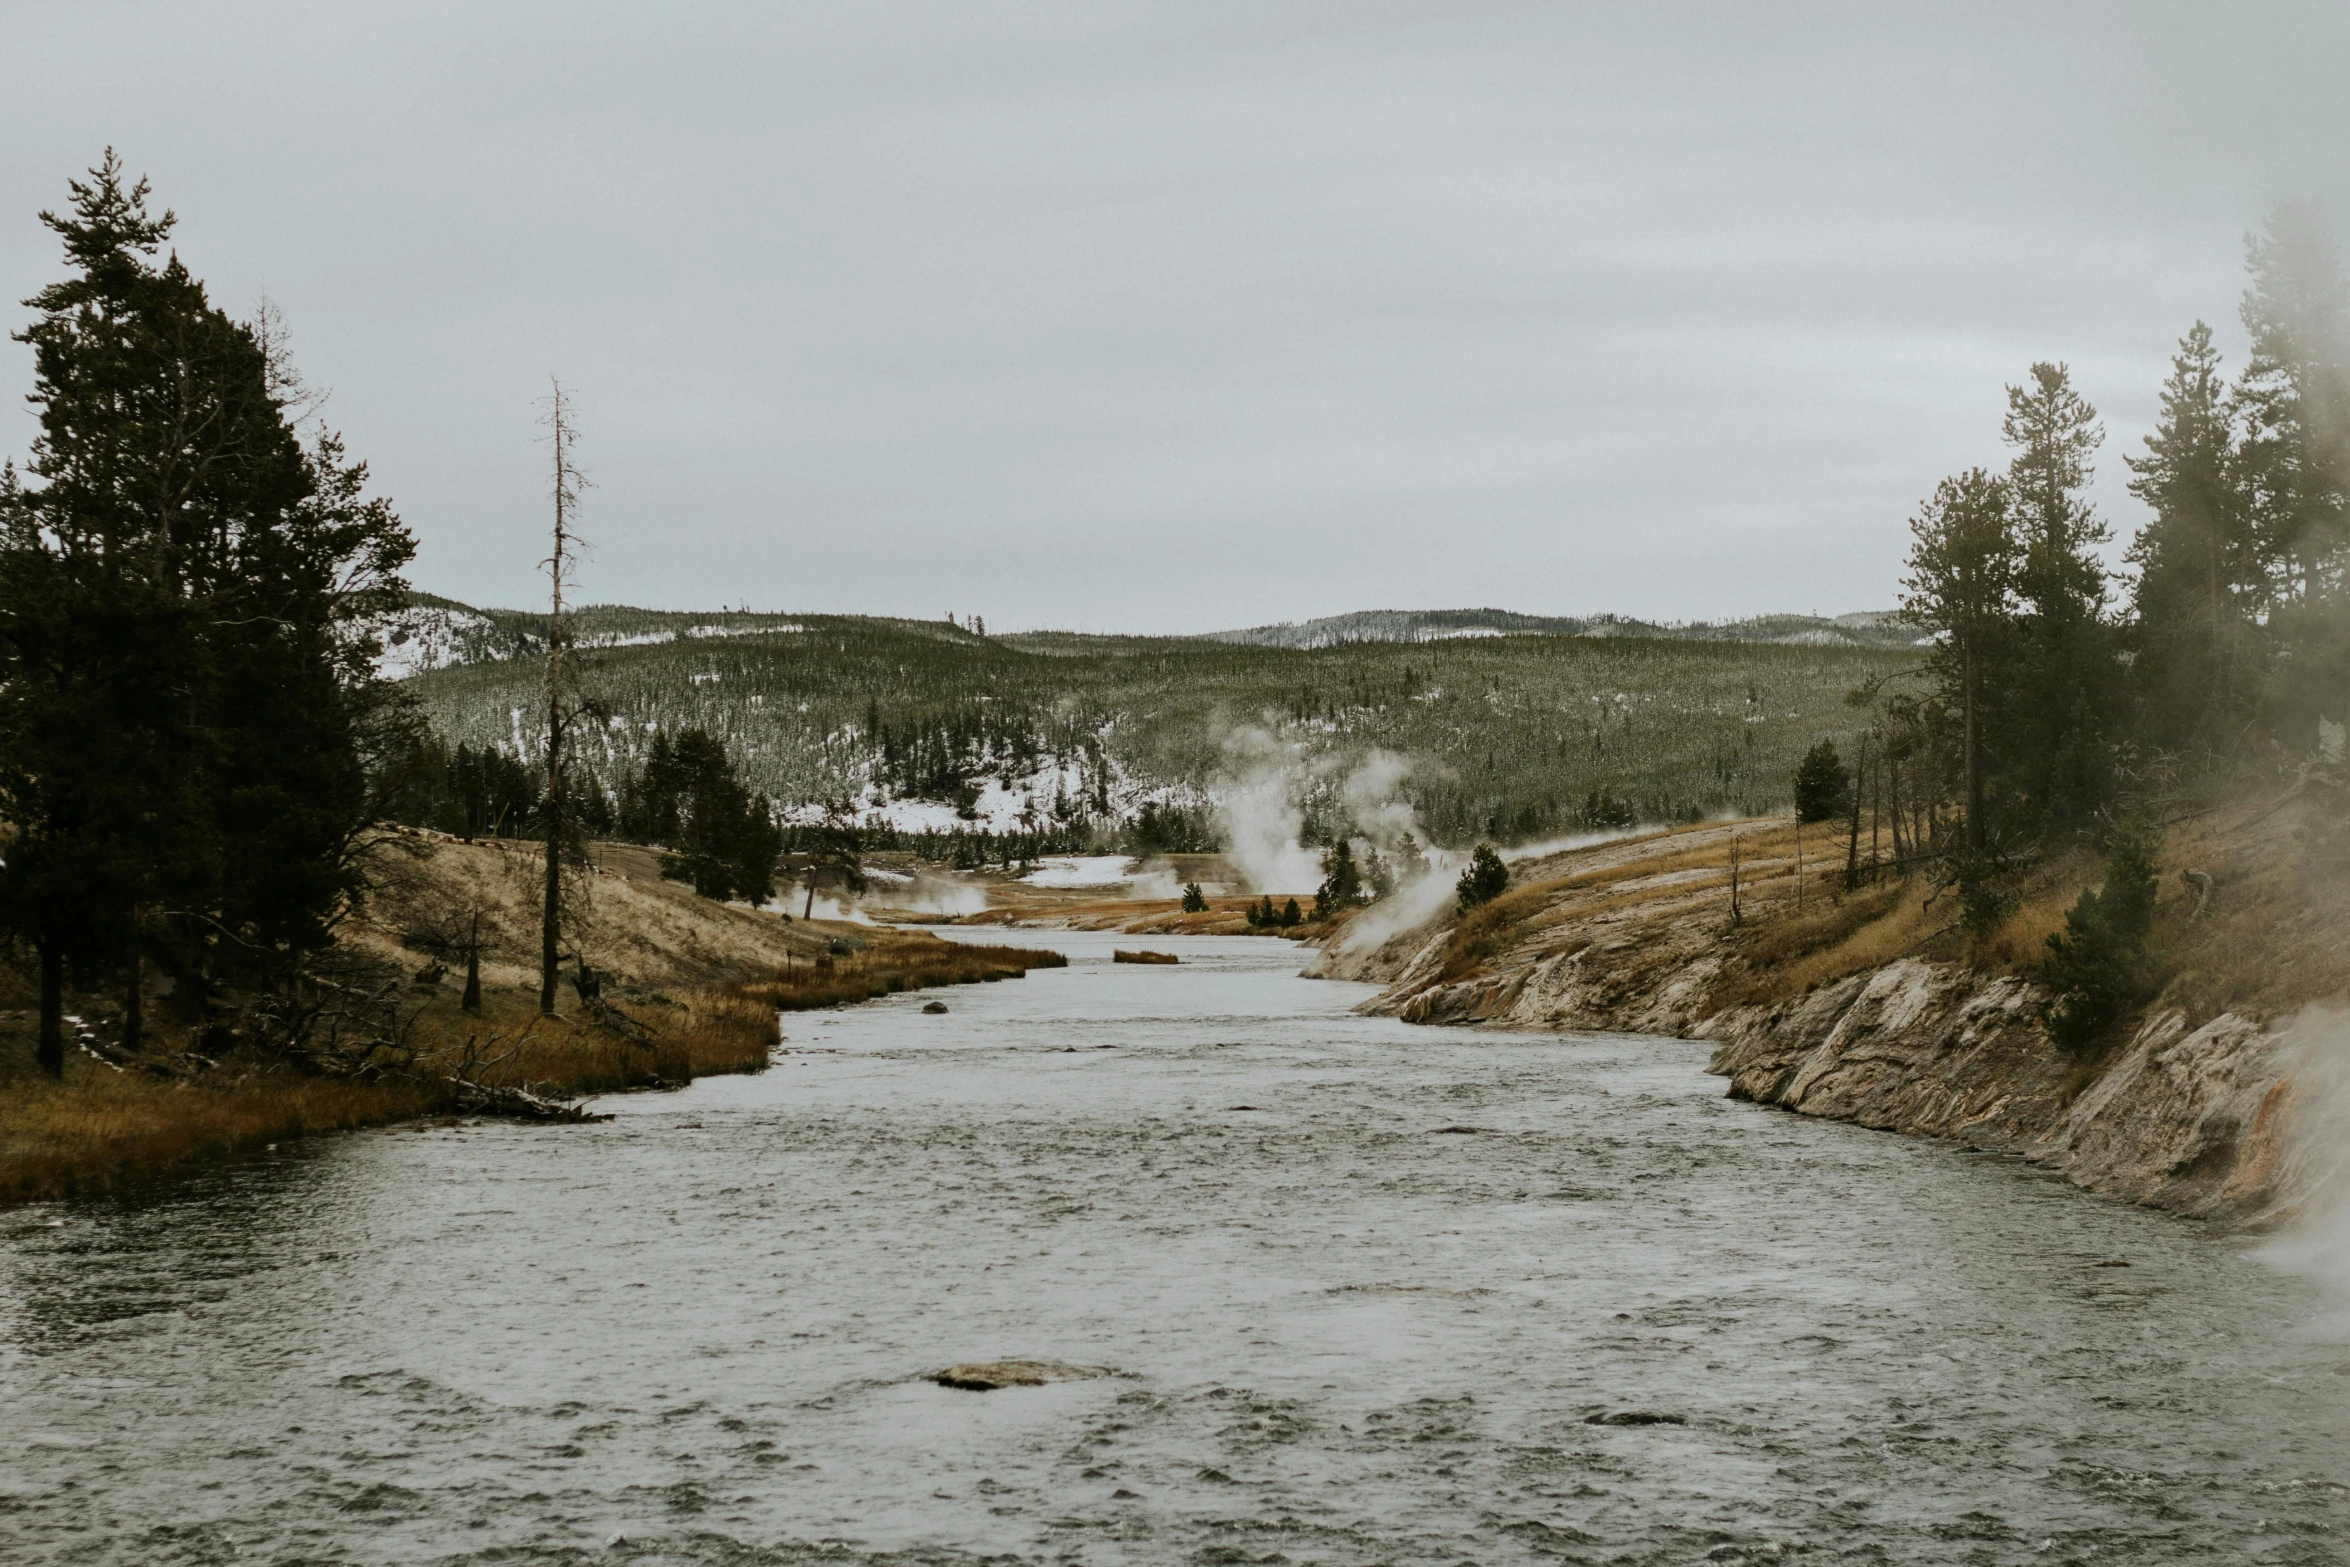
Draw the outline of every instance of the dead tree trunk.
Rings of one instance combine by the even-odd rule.
[[[561,925],[561,858],[565,838],[562,748],[565,728],[561,697],[561,662],[565,638],[564,587],[572,551],[571,514],[576,506],[580,481],[571,459],[574,432],[569,401],[557,380],[549,401],[549,424],[554,458],[552,551],[545,564],[551,580],[551,607],[547,641],[547,774],[544,829],[545,853],[541,956],[540,1012],[553,1016],[558,996]]]
[[[124,1011],[119,1044],[126,1053],[140,1050],[143,1036],[143,958],[134,945],[129,961],[124,997]]]
[[[63,951],[55,940],[44,940],[39,946],[39,1011],[36,1055],[40,1070],[52,1078],[62,1079],[64,1058],[63,1037]]]
[[[1845,873],[1845,891],[1850,892],[1857,888],[1859,876],[1858,841],[1861,824],[1863,796],[1868,768],[1869,751],[1868,740],[1864,735],[1856,763],[1849,822],[1848,851]]]

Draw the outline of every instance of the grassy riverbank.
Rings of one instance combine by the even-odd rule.
[[[1695,825],[1573,850],[1513,866],[1513,887],[1496,901],[1457,917],[1448,905],[1427,924],[1370,937],[1377,910],[1352,913],[1325,942],[1324,972],[1410,984],[1416,991],[1456,986],[1496,1001],[1542,962],[1589,953],[1598,990],[1586,992],[1586,1004],[1626,1013],[1672,989],[1676,1013],[1691,1021],[1733,1006],[1774,1007],[1906,958],[1949,964],[1983,975],[2032,979],[2077,896],[2100,881],[2102,861],[2087,845],[2055,851],[2018,868],[2005,917],[1979,935],[1963,929],[1954,892],[1938,892],[1926,875],[1871,868],[1866,822],[1856,856],[1842,824],[1802,828],[1782,819]],[[2160,837],[2158,896],[2140,1010],[2177,1009],[2193,1024],[2225,1012],[2266,1019],[2350,991],[2350,908],[2341,896],[2350,861],[2330,797],[2311,798],[2268,813],[2257,799],[2173,823]],[[1569,1026],[1611,1026],[1596,1015]]]
[[[926,934],[803,921],[701,900],[679,885],[607,870],[584,879],[576,942],[604,982],[601,1008],[583,1007],[567,982],[556,1018],[539,1017],[530,953],[536,920],[527,895],[539,862],[529,846],[464,844],[403,833],[378,850],[377,893],[344,932],[336,958],[390,991],[348,1040],[305,1054],[264,1047],[238,1017],[174,1018],[167,994],[148,995],[146,1036],[136,1054],[110,1062],[120,1027],[119,997],[83,993],[68,1000],[95,1050],[70,1047],[62,1082],[33,1071],[30,975],[0,970],[0,1205],[130,1187],[194,1163],[236,1156],[284,1140],[422,1117],[478,1113],[484,1091],[521,1090],[555,1102],[629,1089],[680,1087],[697,1077],[763,1070],[778,1039],[777,1012],[852,1003],[904,990],[1000,980],[1064,961],[1053,953],[956,945]],[[450,962],[449,937],[458,919],[481,936],[483,1005],[477,1014],[461,1008],[462,961]]]
[[[2310,786],[2285,799],[2246,800],[2169,823],[2155,853],[2157,899],[2116,1020],[2085,1041],[2060,1043],[2045,1024],[2047,938],[2106,869],[2087,844],[2060,846],[2014,868],[2011,907],[1986,931],[1965,930],[1955,898],[1922,875],[1847,878],[1848,833],[1805,828],[1800,860],[1791,821],[1723,822],[1602,844],[1515,864],[1510,892],[1463,917],[1448,908],[1407,929],[1365,909],[1326,939],[1313,973],[1385,984],[1371,1010],[1418,1023],[1641,1033],[1708,1040],[1733,1095],[1814,1115],[2013,1152],[2095,1190],[2231,1223],[2270,1224],[2307,1198],[2313,1164],[2304,1156],[2309,1052],[2334,1036],[2300,1030],[2301,1012],[2350,995],[2350,816],[2336,790]]]
[[[403,1064],[371,1078],[320,1073],[256,1050],[233,1050],[189,1077],[162,1076],[136,1062],[119,1066],[79,1050],[70,1050],[62,1082],[15,1067],[0,1103],[0,1204],[79,1195],[137,1183],[193,1162],[228,1157],[283,1140],[465,1110],[466,1092],[453,1075],[469,1068],[484,1086],[525,1088],[556,1100],[651,1086],[680,1086],[698,1076],[761,1070],[778,1036],[773,1011],[728,987],[688,993],[662,1016],[642,1016],[651,1038],[641,1043],[591,1018],[573,1015],[542,1020],[531,1005],[503,998],[476,1018],[442,997],[417,1007],[409,1017]],[[140,1054],[162,1067],[186,1061],[185,1038],[165,1027]]]

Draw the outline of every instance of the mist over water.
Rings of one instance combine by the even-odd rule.
[[[14,1213],[0,1230],[0,1560],[91,1563],[1087,1562],[2340,1562],[2350,1508],[2350,1348],[2328,1332],[2323,1285],[2263,1264],[2256,1243],[2077,1192],[2005,1161],[1726,1101],[1695,1044],[1437,1031],[1351,1015],[1369,987],[1295,979],[1296,951],[1266,940],[1159,938],[1181,967],[1111,965],[1116,937],[1017,931],[1070,952],[1072,967],[945,993],[949,1016],[921,1015],[922,996],[786,1019],[787,1052],[767,1074],[612,1100],[605,1127],[441,1126],[329,1138],[195,1176],[148,1198]],[[1020,1356],[1103,1370],[1099,1377],[977,1395],[926,1379],[952,1362]]]
[[[2279,1268],[2314,1281],[2323,1293],[2315,1330],[2339,1342],[2350,1343],[2350,1015],[2337,1006],[2312,1005],[2285,1022],[2281,1029],[2293,1067],[2292,1144],[2287,1155],[2300,1163],[2300,1186],[2311,1194],[2302,1212],[2262,1249],[2266,1258]]]

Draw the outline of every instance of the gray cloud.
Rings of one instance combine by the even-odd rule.
[[[1195,629],[1398,603],[1697,616],[1886,603],[1914,501],[1950,468],[1996,458],[2000,387],[2035,357],[2067,358],[2110,421],[2104,504],[2128,525],[2120,456],[2144,429],[2169,345],[2199,314],[2232,332],[2241,234],[2279,196],[2342,196],[2350,15],[2338,7],[1581,7],[1490,5],[328,7],[14,7],[11,51],[38,63],[0,103],[0,291],[21,299],[58,266],[34,214],[110,141],[183,215],[180,250],[231,307],[274,298],[330,408],[424,542],[419,584],[477,601],[531,598],[542,485],[532,403],[552,368],[580,393],[592,476],[590,596],[657,604],[986,614],[992,624]],[[11,399],[0,449],[22,453],[32,423]],[[29,359],[10,344],[0,381],[28,385]]]

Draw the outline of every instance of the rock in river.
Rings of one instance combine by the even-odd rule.
[[[1032,1360],[1006,1360],[994,1362],[960,1363],[936,1374],[932,1380],[942,1387],[974,1391],[989,1391],[1009,1387],[1040,1386],[1050,1382],[1087,1379],[1107,1375],[1104,1369]]]

